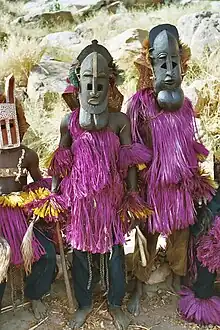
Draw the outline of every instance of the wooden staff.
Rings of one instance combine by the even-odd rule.
[[[74,307],[72,293],[68,275],[66,263],[65,257],[63,243],[60,228],[59,222],[56,222],[56,228],[58,239],[60,254],[62,266],[64,277],[65,284],[69,307],[69,313],[73,313],[74,311]]]

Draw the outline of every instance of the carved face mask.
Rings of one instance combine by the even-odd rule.
[[[108,98],[109,76],[109,69],[108,64],[105,58],[100,54],[96,52],[91,52],[83,61],[81,65],[80,72],[80,90],[79,95],[80,107],[80,111],[79,122],[81,127],[88,130],[98,130],[102,129],[106,127],[108,123],[109,114],[108,109]]]
[[[150,54],[154,75],[154,84],[155,90],[157,97],[157,101],[160,107],[165,110],[171,111],[175,111],[181,108],[184,100],[184,95],[181,86],[182,78],[181,74],[180,53],[179,44],[176,38],[172,34],[165,30],[164,30],[156,36],[153,42],[152,48],[150,50]]]
[[[6,93],[5,91],[6,97],[6,103],[0,103],[0,149],[4,149],[3,150],[15,148],[20,146],[20,138],[18,122],[15,102],[14,97],[14,80],[13,76],[9,76],[6,81],[5,87]]]

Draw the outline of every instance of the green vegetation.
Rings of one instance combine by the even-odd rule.
[[[13,24],[14,20],[23,15],[24,1],[14,1],[0,0],[1,15],[0,30],[0,81],[3,82],[5,77],[10,73],[14,73],[18,87],[26,88],[29,75],[33,67],[39,63],[42,55],[49,55],[59,61],[71,63],[73,56],[69,49],[57,48],[48,49],[39,46],[41,39],[49,33],[65,31],[74,31],[76,25],[70,23],[43,25],[38,22],[31,24]],[[75,19],[77,23],[82,23],[91,33],[84,33],[84,40],[89,41],[94,37],[102,43],[130,28],[138,28],[148,30],[154,25],[161,23],[168,22],[175,25],[181,16],[205,10],[209,8],[207,1],[201,1],[196,4],[182,8],[173,5],[154,8],[146,8],[132,9],[124,15],[123,21],[120,15],[114,15],[102,10],[97,13],[91,13],[89,16]],[[214,53],[198,62],[190,61],[189,69],[184,81],[188,84],[196,80],[201,80],[205,86],[200,96],[204,101],[197,104],[200,113],[204,132],[213,149],[220,154],[220,103],[219,99],[220,95],[220,47]],[[56,146],[58,141],[59,125],[61,118],[68,110],[61,97],[48,92],[43,99],[36,103],[25,100],[24,106],[27,118],[31,126],[25,138],[26,143],[37,151],[43,160]],[[124,81],[120,88],[126,99],[134,92],[137,80],[136,71],[132,61],[137,56],[136,52],[128,52],[118,65],[125,68]],[[54,12],[61,10],[61,6],[58,0],[55,0],[49,11]]]

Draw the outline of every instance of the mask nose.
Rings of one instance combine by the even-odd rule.
[[[173,75],[173,64],[171,56],[167,56],[166,62],[167,72],[166,71],[167,80],[171,80]]]
[[[93,98],[98,98],[100,94],[97,90],[93,90],[90,92],[90,96]]]
[[[96,75],[93,76],[92,87],[92,91],[90,92],[90,96],[94,98],[98,98],[100,94],[98,91],[97,80],[97,79]]]

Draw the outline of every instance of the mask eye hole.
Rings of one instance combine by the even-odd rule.
[[[88,84],[87,85],[87,90],[92,90],[92,84],[90,83]]]
[[[2,124],[1,127],[1,129],[6,129],[6,125],[4,124]]]
[[[161,64],[161,68],[166,69],[167,69],[167,66],[165,62],[162,66]]]
[[[99,84],[98,83],[97,90],[99,91],[103,91],[103,85]]]
[[[173,62],[172,61],[172,66],[174,69],[177,65],[177,63]]]
[[[14,126],[14,124],[12,123],[10,123],[10,128],[13,128]]]

